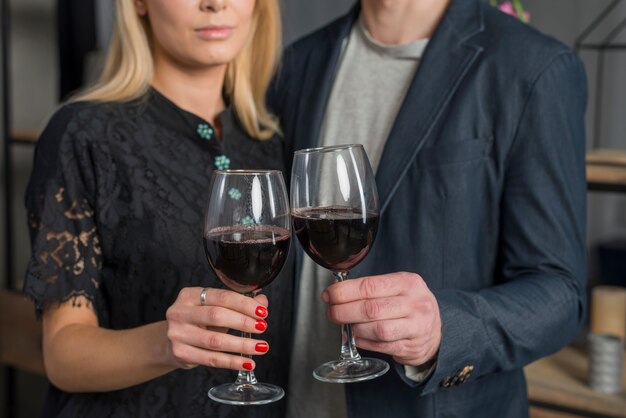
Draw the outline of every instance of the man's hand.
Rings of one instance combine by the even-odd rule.
[[[439,309],[436,299],[420,276],[413,273],[400,272],[389,274],[352,279],[330,285],[322,294],[322,299],[328,304],[327,317],[336,324],[351,323],[356,343],[361,348],[391,355],[397,362],[404,365],[419,366],[434,358],[438,351],[441,340],[441,321]]]

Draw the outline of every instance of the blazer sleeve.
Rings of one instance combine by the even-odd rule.
[[[585,72],[580,61],[571,51],[564,51],[553,58],[526,89],[525,102],[505,164],[501,204],[499,239],[499,251],[493,286],[477,291],[446,289],[435,292],[439,305],[442,321],[442,340],[434,373],[420,388],[421,394],[430,394],[460,380],[475,379],[493,373],[521,368],[534,360],[557,351],[575,337],[585,317],[586,305],[586,200],[584,115],[587,97]],[[406,383],[414,387],[419,385],[403,377]]]

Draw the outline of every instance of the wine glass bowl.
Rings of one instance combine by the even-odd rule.
[[[292,218],[295,232],[306,253],[318,264],[325,268],[334,272],[348,271],[362,261],[369,251],[376,235],[378,223],[378,214],[374,212],[364,214],[349,207],[329,206],[330,207],[302,208],[293,211]]]
[[[209,199],[205,213],[203,238],[205,251],[209,264],[221,282],[231,290],[252,297],[276,278],[283,266],[288,254],[290,241],[291,227],[289,208],[286,189],[281,172],[274,170],[221,170],[214,172],[211,182]],[[220,385],[209,390],[208,396],[217,402],[234,405],[259,405],[277,401],[284,396],[284,390],[276,385],[257,382],[253,371],[240,371],[234,383]],[[242,332],[243,337],[251,338],[249,333]]]
[[[294,231],[304,250],[315,263],[333,272],[338,281],[346,280],[349,271],[366,257],[373,244],[377,232],[379,215],[379,202],[373,173],[366,154],[361,144],[344,146],[324,147],[296,151],[292,168],[291,197],[292,218]],[[313,374],[318,380],[336,383],[344,383],[368,380],[380,376],[389,370],[389,365],[384,361],[372,358],[362,358],[357,351],[350,324],[342,324],[342,343],[340,360],[325,363],[317,368]]]
[[[272,282],[282,267],[289,249],[289,231],[283,228],[272,226],[244,226],[218,227],[207,232],[204,239],[206,252],[212,268],[222,283],[230,289],[242,294],[253,295]]]

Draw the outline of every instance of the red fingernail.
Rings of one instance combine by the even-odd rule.
[[[266,353],[269,349],[269,347],[267,343],[263,342],[260,342],[256,344],[255,349],[257,352]]]
[[[266,321],[262,320],[257,320],[255,326],[256,329],[260,331],[264,331],[267,329],[267,325]]]
[[[246,362],[243,364],[243,368],[250,371],[251,370],[253,369],[253,364],[250,362]]]
[[[268,314],[268,312],[266,308],[262,306],[258,306],[255,311],[255,313],[258,317],[265,318]]]

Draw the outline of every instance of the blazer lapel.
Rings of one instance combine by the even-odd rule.
[[[314,147],[318,146],[319,136],[327,104],[330,96],[335,75],[342,51],[344,42],[349,34],[353,24],[359,13],[358,4],[335,26],[327,32],[325,43],[316,48],[309,56],[307,60],[307,69],[303,80],[304,84],[301,97],[308,98],[299,103],[300,108],[298,114],[296,133],[294,140],[295,150]]]
[[[434,126],[439,119],[454,93],[469,70],[476,61],[482,50],[480,46],[469,44],[466,40],[483,29],[482,12],[477,0],[453,0],[427,47],[387,140],[376,176],[380,202],[381,213],[386,209],[394,192]]]

